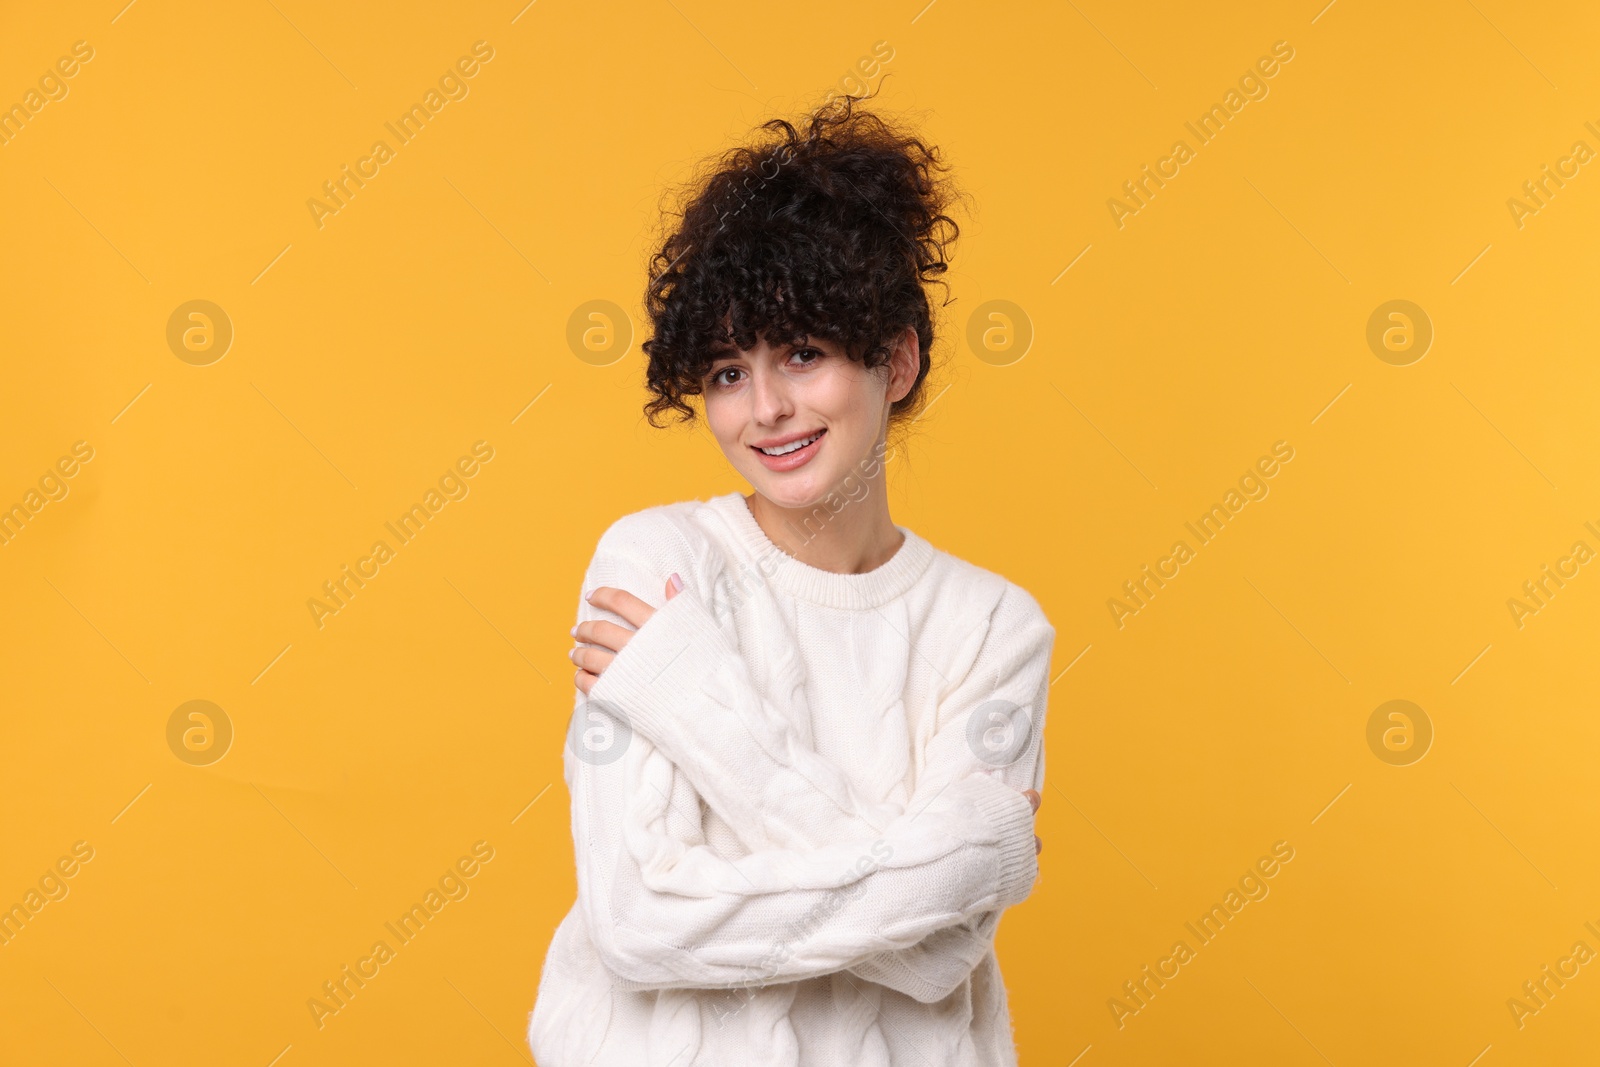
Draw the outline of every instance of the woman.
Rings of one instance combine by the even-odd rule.
[[[947,554],[890,518],[882,462],[889,434],[918,413],[934,335],[924,285],[946,269],[945,249],[956,235],[936,153],[845,99],[816,111],[804,133],[780,119],[764,126],[782,139],[733,150],[704,182],[652,263],[647,414],[697,415],[683,398],[701,396],[706,426],[752,491],[658,506],[624,516],[605,531],[584,580],[574,654],[578,694],[563,768],[571,796],[579,900],[557,929],[543,967],[528,1038],[540,1067],[771,1067],[1015,1065],[1016,1054],[993,942],[1001,910],[1027,897],[1038,872],[1033,821],[1043,780],[1042,737],[1054,630],[1033,597],[1003,577]]]

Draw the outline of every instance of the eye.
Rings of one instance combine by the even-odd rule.
[[[739,367],[730,366],[717,371],[710,375],[708,380],[714,387],[721,388],[726,388],[735,383],[729,381],[725,381],[723,376],[732,373],[736,374],[741,372]]]
[[[801,366],[811,366],[823,359],[827,355],[822,351],[813,347],[805,347],[796,350],[791,356],[792,359],[809,354],[812,358],[803,362]]]

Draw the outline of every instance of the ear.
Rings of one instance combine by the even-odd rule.
[[[891,376],[886,397],[892,402],[897,402],[907,396],[916,380],[920,365],[920,343],[915,327],[907,326],[896,343],[891,362]]]

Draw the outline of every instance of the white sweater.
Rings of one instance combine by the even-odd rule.
[[[630,623],[581,599],[599,585],[621,587],[658,609],[600,676],[589,697],[577,692],[565,753],[579,898],[556,929],[543,966],[527,1039],[540,1067],[1015,1067],[1017,1055],[993,942],[1001,910],[1028,897],[1037,874],[1031,806],[1020,790],[1043,787],[1042,740],[1054,630],[1032,596],[1004,578],[943,552],[903,526],[904,542],[889,561],[864,575],[827,572],[790,557],[770,541],[737,491],[721,496],[648,508],[617,520],[602,536],[583,583],[577,618]],[[667,601],[664,581],[675,570],[686,589]]]

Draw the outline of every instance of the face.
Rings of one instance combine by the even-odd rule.
[[[890,405],[908,394],[918,367],[916,330],[906,329],[888,366],[870,369],[848,358],[841,345],[813,337],[796,344],[773,347],[761,336],[755,349],[731,351],[712,365],[702,388],[708,427],[732,465],[761,495],[782,508],[807,508],[823,499],[853,473],[859,481],[862,467],[885,436]],[[781,455],[763,453],[785,448],[819,435],[810,443]]]

